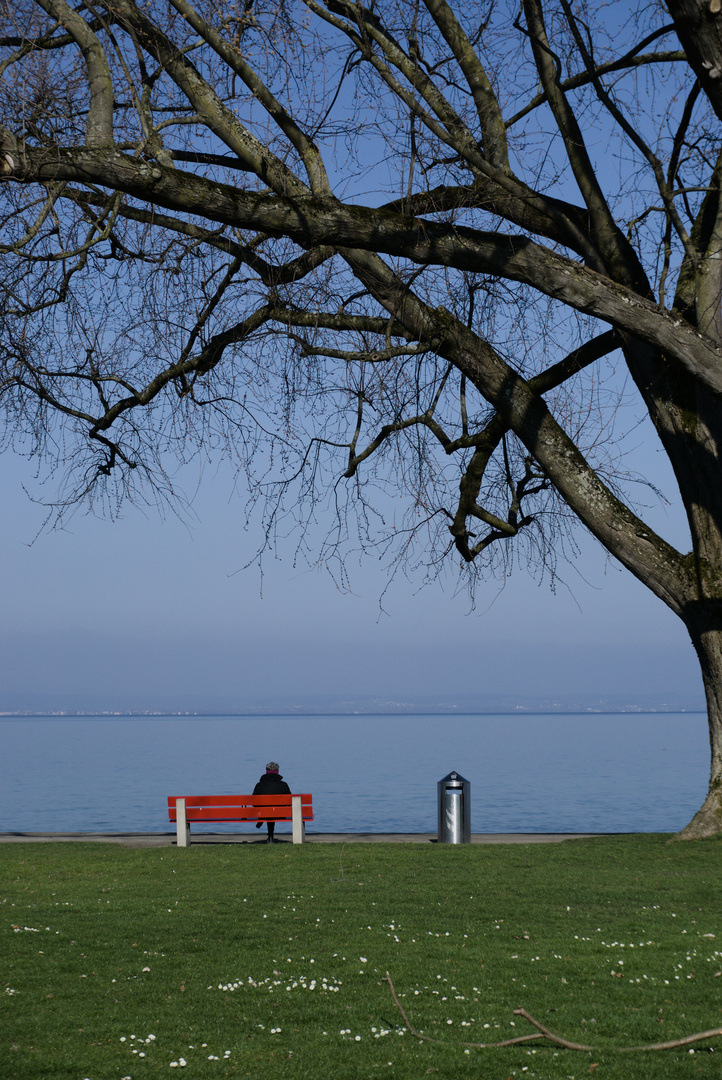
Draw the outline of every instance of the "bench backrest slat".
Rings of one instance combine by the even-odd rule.
[[[168,797],[168,804],[175,803],[176,798],[183,797],[186,801],[186,806],[202,807],[207,806],[221,807],[228,806],[291,805],[292,794],[277,794],[275,795],[230,795],[208,796],[190,796]],[[300,794],[302,805],[312,805],[312,794]]]

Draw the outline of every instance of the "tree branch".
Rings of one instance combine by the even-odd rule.
[[[86,21],[63,0],[37,0],[41,7],[60,24],[65,27],[81,51],[87,68],[90,102],[86,133],[86,143],[88,147],[101,147],[113,142],[113,84],[104,49]]]
[[[452,51],[470,87],[479,119],[482,133],[482,143],[485,156],[491,165],[504,170],[509,168],[508,151],[505,128],[499,105],[488,77],[468,38],[446,0],[424,0],[425,5]]]
[[[240,228],[256,228],[270,235],[285,235],[305,247],[332,245],[336,248],[357,248],[404,257],[423,266],[437,265],[490,274],[529,285],[579,311],[606,321],[619,330],[643,339],[677,361],[713,392],[722,393],[722,349],[683,321],[628,288],[522,236],[511,236],[405,217],[380,210],[310,196],[302,201],[242,191],[189,174],[140,162],[122,154],[96,154],[89,150],[71,151],[24,147],[22,163],[15,138],[5,129],[0,129],[0,152],[5,149],[5,180],[12,166],[12,178],[22,182],[85,181],[108,184],[135,197],[180,212],[196,214]]]
[[[646,1052],[680,1048],[698,1042],[722,1036],[722,1027],[712,1029],[662,1043],[654,1043],[631,1047],[596,1047],[571,1041],[553,1032],[538,1021],[524,1008],[513,1009],[513,1014],[524,1018],[538,1030],[539,1034],[516,1037],[512,1039],[489,1043],[482,1043],[462,1041],[454,1043],[430,1037],[419,1031],[412,1025],[400,1001],[388,971],[384,979],[388,984],[393,1001],[403,1020],[405,1026],[411,1035],[418,1039],[439,1045],[456,1046],[479,1049],[496,1049],[530,1042],[542,1037],[553,1044],[572,1051],[600,1053],[604,1051],[621,1052]]]
[[[634,50],[617,60],[598,65],[595,69],[595,75],[600,76],[655,63],[685,62],[687,58],[683,50],[677,50],[639,55],[634,55]],[[537,108],[549,100],[547,92],[543,91],[530,100],[528,104],[505,122],[506,128],[510,128]],[[577,89],[589,84],[593,75],[586,70],[563,80],[559,83],[560,88],[565,94],[570,90]],[[649,36],[651,40],[672,28],[668,27]]]
[[[197,13],[187,0],[170,0],[174,8],[211,47],[230,69],[239,76],[292,144],[304,164],[311,188],[316,193],[330,195],[331,190],[327,174],[318,148],[271,92],[237,50],[233,47]]]
[[[286,165],[240,123],[236,116],[223,102],[191,62],[131,0],[108,0],[108,5],[121,25],[136,34],[139,42],[156,60],[168,74],[212,131],[234,152],[245,167],[276,191],[301,193],[307,189]]]
[[[532,49],[540,81],[547,95],[575,179],[590,214],[592,235],[599,257],[594,269],[605,272],[614,279],[640,287],[643,294],[649,291],[646,281],[640,274],[641,268],[617,227],[588,154],[583,136],[575,115],[561,86],[561,64],[549,45],[539,0],[522,0]]]

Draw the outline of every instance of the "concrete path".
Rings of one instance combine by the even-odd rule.
[[[0,843],[83,842],[113,843],[128,847],[165,847],[176,846],[176,833],[80,833],[60,832],[28,833],[0,833]],[[437,843],[437,834],[431,833],[306,833],[306,843]],[[504,834],[472,834],[471,844],[524,844],[557,843],[569,840],[590,838],[612,834],[555,833],[539,834],[508,833]],[[192,846],[215,844],[260,844],[265,846],[265,838],[259,839],[257,834],[212,834],[192,833]],[[290,833],[276,833],[276,843],[291,843]]]

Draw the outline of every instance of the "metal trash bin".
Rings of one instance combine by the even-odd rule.
[[[471,842],[470,815],[470,782],[453,770],[437,783],[438,819],[438,843],[462,844]]]

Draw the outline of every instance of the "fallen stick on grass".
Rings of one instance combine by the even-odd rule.
[[[679,1048],[700,1041],[722,1036],[722,1027],[696,1033],[674,1040],[631,1047],[608,1047],[604,1048],[573,1042],[549,1030],[523,1008],[514,1009],[514,1015],[523,1017],[535,1027],[538,1033],[490,1043],[483,1043],[463,1041],[453,1044],[477,1049],[500,1048],[530,1042],[543,1038],[560,1047],[571,1050],[600,1053],[604,1050],[617,1052],[654,1051]],[[411,1035],[421,1040],[441,1045],[452,1045],[446,1040],[441,1040],[424,1034],[416,1030],[411,1023],[399,999],[388,971],[385,976],[394,1002],[403,1019],[405,1025]]]
[[[388,983],[393,1000],[403,1019],[406,1027],[413,1036],[421,1040],[442,1045],[450,1045],[447,1041],[434,1038],[417,1031],[410,1022],[403,1007],[400,1003],[388,970],[384,978]],[[492,1043],[461,1042],[456,1044],[466,1047],[479,1048],[497,1048],[535,1041],[543,1037],[540,1033],[536,1033]]]
[[[679,1048],[692,1043],[716,1037],[722,1036],[722,1028],[718,1028],[696,1033],[674,1040],[631,1047],[613,1047],[607,1048],[621,1052],[644,1051],[655,1051]],[[555,1034],[547,1029],[524,1009],[520,1008],[514,1010],[514,1015],[522,1016],[537,1028],[543,1036],[556,1044],[569,1049],[580,1050],[592,1050],[599,1052],[600,1048],[570,1042]]]

